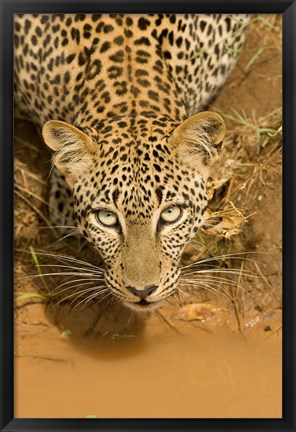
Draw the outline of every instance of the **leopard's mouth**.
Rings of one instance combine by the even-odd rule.
[[[135,297],[134,301],[126,298],[122,298],[119,292],[118,288],[114,288],[110,282],[107,274],[105,273],[104,278],[105,276],[105,281],[107,286],[115,297],[121,301],[121,303],[129,309],[139,312],[150,312],[154,311],[160,307],[164,305],[166,297],[159,300],[155,299],[155,300],[150,299],[150,297],[140,299]],[[170,297],[171,293],[170,295],[167,297]]]
[[[153,311],[162,306],[163,302],[164,301],[157,301],[149,302],[144,299],[141,299],[141,300],[137,302],[126,301],[122,302],[130,309],[140,312],[144,312]]]
[[[145,299],[141,299],[138,303],[137,301],[137,305],[144,306],[149,306],[149,301],[148,303]]]

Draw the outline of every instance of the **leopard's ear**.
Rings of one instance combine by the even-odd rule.
[[[198,168],[202,166],[208,167],[215,162],[218,157],[221,146],[226,130],[225,124],[223,119],[218,113],[206,111],[191,116],[175,129],[171,137],[171,142],[174,147],[181,162],[192,166]]]
[[[49,121],[44,124],[42,131],[43,138],[46,144],[54,151],[53,162],[59,171],[65,176],[67,181],[70,186],[74,183],[78,176],[87,170],[91,162],[91,155],[95,153],[96,147],[91,138],[79,129],[67,123],[60,121]]]

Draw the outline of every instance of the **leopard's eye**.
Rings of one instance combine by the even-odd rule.
[[[95,217],[97,221],[103,225],[108,227],[112,227],[117,225],[118,221],[117,215],[113,212],[108,210],[102,209],[103,210],[99,210],[95,213]]]
[[[176,205],[172,205],[163,210],[160,216],[161,220],[167,223],[172,223],[177,221],[180,217],[182,213],[182,211],[180,207]]]

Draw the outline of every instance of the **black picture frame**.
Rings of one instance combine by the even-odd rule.
[[[116,0],[100,1],[96,0],[82,1],[31,1],[0,0],[0,32],[1,36],[0,45],[1,65],[0,90],[1,100],[0,131],[1,137],[0,178],[0,278],[1,284],[0,301],[0,337],[1,355],[0,378],[0,429],[5,432],[20,431],[109,431],[176,431],[252,431],[295,431],[295,359],[295,270],[296,266],[295,253],[295,222],[296,218],[295,205],[296,190],[295,185],[295,144],[296,58],[295,54],[296,40],[296,2],[291,0],[250,0],[241,2],[236,0],[188,0],[184,1],[166,0],[141,2],[137,0],[122,1]],[[187,13],[281,13],[283,20],[283,189],[283,342],[283,415],[282,419],[108,419],[14,419],[13,410],[14,401],[13,348],[13,202],[13,14],[18,13],[108,13],[112,12],[131,13]]]

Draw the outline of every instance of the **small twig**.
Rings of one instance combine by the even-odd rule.
[[[236,318],[238,325],[238,329],[240,333],[242,333],[241,322],[239,317],[239,313],[236,301],[238,296],[237,295],[238,290],[240,285],[244,263],[242,260],[240,272],[237,283],[235,296],[233,292],[232,295],[232,301]]]
[[[21,199],[31,208],[37,213],[46,224],[48,227],[52,226],[51,222],[45,217],[43,213],[30,202],[30,200],[23,195],[17,190],[15,190],[16,195]],[[55,233],[55,235],[58,239],[60,237]]]
[[[45,356],[33,355],[24,355],[16,354],[15,357],[20,358],[29,358],[43,360],[58,362],[68,363],[72,363],[72,360],[68,360],[60,358],[49,357]]]
[[[41,197],[37,195],[28,189],[25,188],[18,184],[15,184],[15,188],[20,190],[24,192],[28,195],[33,197],[39,201],[43,204],[47,206],[50,204]]]
[[[277,302],[280,302],[280,300],[272,288],[272,286],[266,277],[265,277],[260,268],[256,262],[254,262],[256,268],[258,272],[262,278],[266,285],[268,289],[267,291],[269,294],[271,293]]]
[[[158,310],[156,310],[156,313],[163,321],[164,322],[174,331],[179,334],[180,333],[178,329],[175,326],[168,318],[163,315],[163,313]]]

